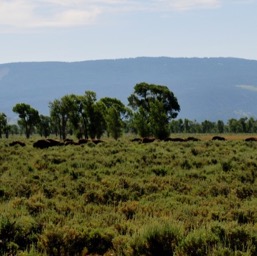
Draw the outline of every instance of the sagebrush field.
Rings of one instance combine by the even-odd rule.
[[[102,143],[96,145],[91,142],[77,146],[73,145],[39,149],[32,148],[33,140],[23,140],[27,146],[8,146],[12,139],[0,139],[0,254],[25,256],[44,255],[85,255],[134,255],[177,255],[181,256],[188,255],[196,256],[207,255],[257,255],[257,142],[246,142],[240,137],[231,137],[226,141],[212,141],[203,136],[199,142],[171,142],[157,141],[147,144],[135,143],[126,138],[116,141],[107,139]]]

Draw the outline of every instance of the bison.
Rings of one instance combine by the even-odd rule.
[[[80,145],[88,143],[88,139],[79,139],[78,144]]]
[[[150,143],[156,140],[154,139],[156,138],[150,138],[146,137],[142,139],[142,143]]]
[[[71,139],[66,139],[65,138],[64,143],[65,146],[70,145],[80,145],[79,142],[75,142]]]
[[[190,141],[200,141],[200,139],[193,137],[189,137],[185,140]]]
[[[131,142],[142,142],[142,139],[140,138],[135,138],[131,139]]]
[[[50,142],[50,146],[52,147],[53,146],[60,146],[64,145],[64,143],[60,141],[52,139],[48,139],[46,140]]]
[[[9,146],[13,146],[18,145],[23,147],[27,145],[23,142],[19,141],[14,141],[10,143],[9,142]]]
[[[33,147],[35,148],[39,148],[42,149],[47,148],[51,146],[51,144],[48,140],[42,139],[39,140],[33,143]]]
[[[214,140],[224,141],[227,140],[223,137],[219,136],[215,136],[211,139]]]
[[[257,138],[254,137],[250,137],[245,139],[246,142],[253,141],[257,141]]]

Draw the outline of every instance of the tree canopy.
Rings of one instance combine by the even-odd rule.
[[[151,135],[161,139],[163,139],[169,135],[169,121],[174,118],[176,118],[180,109],[177,99],[167,86],[159,85],[144,83],[140,83],[135,85],[134,89],[134,93],[130,95],[128,99],[130,105],[134,111],[134,122],[135,128],[142,137]]]
[[[20,119],[18,122],[18,124],[22,126],[25,130],[25,134],[27,138],[29,138],[35,125],[38,123],[39,119],[39,115],[38,111],[33,108],[28,104],[22,103],[17,103],[13,108],[13,112],[17,113],[18,114]]]

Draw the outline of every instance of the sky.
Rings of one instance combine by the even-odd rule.
[[[0,0],[0,63],[40,61],[63,61],[68,62],[103,59],[131,58],[144,56],[149,57],[165,56],[170,57],[233,57],[257,60],[257,0]]]

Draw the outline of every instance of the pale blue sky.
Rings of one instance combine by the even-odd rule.
[[[0,0],[0,63],[27,61],[76,61],[102,59],[128,58],[142,56],[199,57],[237,57],[257,60],[257,0],[112,0]]]

